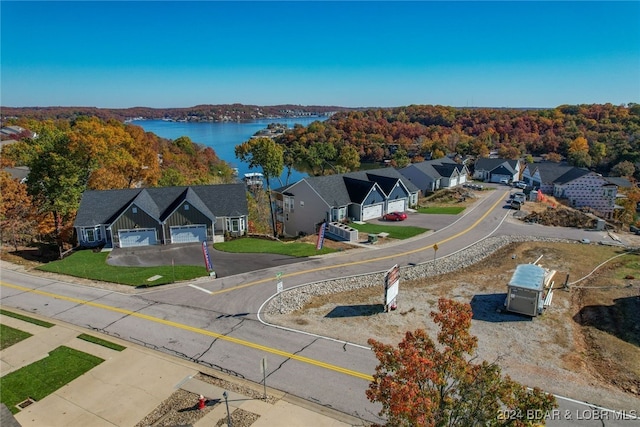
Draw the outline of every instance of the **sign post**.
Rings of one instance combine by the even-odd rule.
[[[438,246],[436,242],[433,246],[434,252],[434,263],[436,259],[436,253],[437,255]]]
[[[323,222],[319,230],[316,245],[316,249],[319,250],[323,248],[324,241],[327,224],[326,220],[325,222]]]
[[[213,269],[213,265],[211,259],[210,252],[209,252],[206,240],[202,242],[202,249],[204,258],[205,266],[210,276],[214,277],[215,278],[216,277],[216,273]]]
[[[277,293],[279,294],[280,310],[281,315],[282,313],[282,298],[281,294],[283,290],[282,273],[283,272],[279,272],[276,274],[277,284]]]
[[[260,364],[261,372],[263,375],[263,381],[264,391],[263,398],[265,399],[267,398],[266,385],[266,378],[267,364],[267,360],[264,356],[261,360],[261,366]]]

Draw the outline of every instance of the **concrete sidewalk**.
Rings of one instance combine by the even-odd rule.
[[[92,426],[115,426],[130,427],[136,425],[179,388],[215,401],[215,407],[193,425],[197,427],[215,425],[220,420],[226,421],[226,406],[222,398],[224,389],[194,378],[200,372],[236,383],[242,381],[205,367],[108,336],[57,321],[53,321],[28,313],[20,313],[28,316],[56,324],[50,329],[0,314],[0,323],[34,335],[0,352],[0,371],[2,376],[47,356],[48,352],[63,345],[100,357],[105,361],[88,372],[45,398],[28,406],[15,415],[15,419],[23,426],[79,427]],[[334,427],[362,425],[363,421],[307,401],[300,400],[273,389],[267,389],[267,394],[276,400],[273,404],[228,391],[229,411],[239,408],[260,416],[251,427],[267,427],[276,425]],[[82,332],[128,347],[120,352],[76,338]],[[251,388],[262,393],[264,388],[257,384],[242,382],[242,386]]]

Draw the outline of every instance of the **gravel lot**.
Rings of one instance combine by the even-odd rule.
[[[372,337],[380,341],[397,344],[408,330],[425,329],[435,336],[436,328],[428,313],[435,309],[438,297],[446,297],[471,303],[474,314],[471,332],[479,338],[478,357],[499,363],[505,373],[520,382],[530,386],[538,386],[549,392],[613,408],[631,410],[640,408],[638,389],[622,390],[603,379],[607,374],[595,372],[585,356],[588,352],[585,348],[580,326],[572,320],[576,312],[574,290],[556,290],[552,304],[543,315],[535,318],[506,313],[501,311],[506,294],[506,286],[517,264],[533,262],[542,254],[541,266],[559,271],[555,276],[556,286],[562,286],[569,270],[575,275],[572,280],[587,274],[595,265],[582,259],[571,259],[572,249],[588,247],[579,243],[556,239],[541,239],[520,236],[488,238],[461,253],[420,265],[402,268],[397,310],[384,313],[383,274],[377,274],[316,283],[288,290],[265,306],[263,318],[266,322],[363,345]],[[640,362],[640,349],[637,353]]]

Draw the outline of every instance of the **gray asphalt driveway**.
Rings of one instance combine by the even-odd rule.
[[[145,266],[178,265],[186,265],[205,266],[201,243],[128,248],[115,248],[108,257],[107,264],[117,266]],[[309,258],[300,258],[274,254],[260,254],[256,253],[246,254],[229,253],[215,250],[209,246],[209,250],[214,269],[218,277],[223,277],[289,264],[305,261]]]

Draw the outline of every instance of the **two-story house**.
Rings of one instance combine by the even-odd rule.
[[[182,243],[224,241],[225,235],[236,236],[244,235],[247,230],[248,207],[244,183],[232,184],[123,189],[84,192],[80,204],[74,225],[80,247],[127,247]]]
[[[386,212],[403,211],[417,204],[419,190],[392,168],[383,168],[374,170],[315,177],[306,177],[295,183],[274,190],[276,210],[276,220],[278,232],[286,236],[296,236],[302,234],[314,234],[322,222],[343,222],[347,220],[365,221],[382,217]]]

